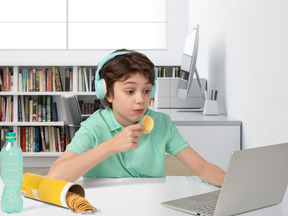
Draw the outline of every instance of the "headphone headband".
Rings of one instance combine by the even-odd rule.
[[[96,72],[95,83],[95,87],[96,95],[98,99],[104,99],[105,97],[106,92],[107,94],[106,84],[105,80],[100,78],[100,71],[105,64],[106,63],[110,60],[116,57],[116,56],[123,55],[129,53],[133,53],[129,51],[118,51],[120,52],[115,52],[110,54],[103,59],[98,65]],[[156,89],[157,71],[156,67],[154,65],[154,71],[155,75],[154,84],[152,87],[151,94],[151,98],[152,100],[155,96]]]

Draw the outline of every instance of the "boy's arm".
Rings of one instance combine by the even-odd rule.
[[[190,147],[187,147],[176,154],[176,157],[185,165],[191,170],[199,176],[204,178],[205,180],[211,184],[218,186],[222,186],[225,175],[225,172],[219,167],[215,165],[208,162],[204,159],[195,151]]]
[[[65,151],[54,163],[51,167],[47,175],[47,177],[58,179],[71,182],[75,181],[95,166],[107,158],[116,153],[121,152],[125,152],[134,148],[138,148],[139,147],[138,143],[140,142],[141,131],[145,128],[139,124],[129,126],[124,129],[119,133],[110,139],[83,153],[78,155],[71,151]]]
[[[47,177],[58,179],[71,182],[75,181],[95,166],[113,154],[113,152],[103,143],[83,153],[78,155],[73,152],[68,150],[63,153],[54,163],[51,167],[47,175]]]

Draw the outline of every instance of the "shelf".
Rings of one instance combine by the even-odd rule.
[[[57,122],[14,122],[13,125],[16,126],[64,126],[64,122],[63,121],[59,121]]]
[[[0,91],[0,96],[10,96],[15,95],[15,92],[4,92]]]
[[[43,95],[56,96],[60,96],[65,93],[72,93],[70,92],[16,92],[12,94],[15,95],[22,95],[29,96],[33,96],[37,95],[36,96],[40,95],[43,96],[41,95],[45,96]]]
[[[88,96],[95,96],[96,99],[96,93],[94,92],[73,92],[74,95],[83,96],[81,95]]]
[[[64,152],[23,152],[23,157],[58,157]]]
[[[3,126],[9,126],[7,127],[11,126],[14,126],[15,124],[15,122],[0,122],[0,125]]]

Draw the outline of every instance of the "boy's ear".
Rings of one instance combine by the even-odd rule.
[[[107,93],[106,96],[107,101],[111,103],[112,103],[113,99],[113,97],[111,93]]]

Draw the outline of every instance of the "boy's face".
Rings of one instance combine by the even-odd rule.
[[[143,115],[146,111],[149,105],[151,94],[152,85],[147,78],[145,78],[143,74],[137,73],[132,75],[126,80],[116,81],[114,85],[114,96],[111,95],[106,98],[112,105],[113,112],[117,120],[122,126],[126,127],[126,126],[134,124],[141,119]]]

